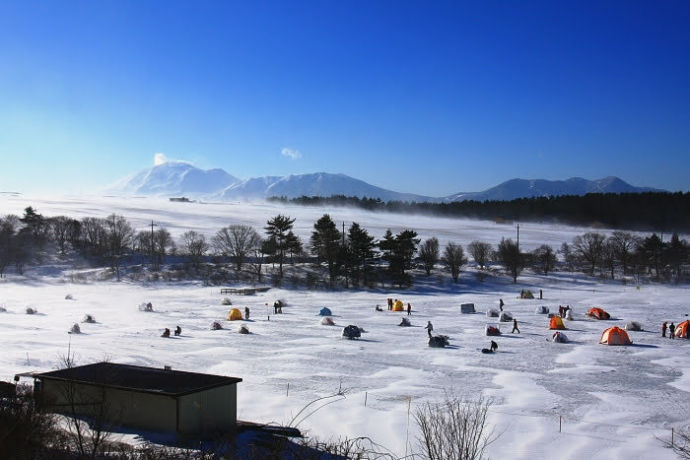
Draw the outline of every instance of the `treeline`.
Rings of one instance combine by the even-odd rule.
[[[274,197],[269,200],[301,205],[352,206],[368,210],[428,214],[502,221],[556,221],[574,225],[593,226],[603,226],[611,228],[663,232],[690,232],[690,193],[647,192],[641,193],[604,194],[592,193],[582,196],[570,196],[523,198],[510,201],[464,201],[444,203],[393,201],[385,202],[379,199],[352,197],[337,195],[329,197],[302,197],[291,199],[284,197]]]
[[[221,228],[210,237],[192,230],[185,232],[176,242],[167,229],[153,224],[147,229],[137,231],[125,217],[113,214],[105,218],[88,217],[78,220],[66,216],[44,217],[29,206],[23,216],[8,215],[0,218],[0,278],[11,265],[21,275],[27,264],[40,263],[44,257],[80,257],[96,265],[109,267],[116,279],[120,280],[122,267],[147,266],[149,273],[170,273],[170,267],[165,265],[172,257],[183,261],[185,271],[212,283],[228,281],[228,274],[235,278],[263,282],[265,265],[272,264],[271,282],[281,284],[286,276],[284,266],[312,267],[302,272],[301,279],[292,271],[291,282],[309,287],[371,287],[384,285],[407,287],[414,285],[414,275],[428,277],[442,269],[456,283],[468,261],[463,245],[449,240],[443,248],[436,237],[422,241],[414,229],[405,229],[396,234],[389,229],[378,239],[355,221],[342,232],[328,213],[316,220],[308,242],[303,242],[293,231],[295,218],[279,214],[269,219],[260,234],[253,226],[236,224]],[[502,239],[495,246],[489,242],[474,239],[466,248],[473,261],[480,280],[497,270],[504,270],[515,282],[525,268],[546,275],[555,270],[581,271],[589,275],[615,278],[619,276],[649,277],[656,280],[671,281],[686,280],[690,258],[689,244],[675,232],[667,242],[656,233],[643,237],[624,231],[615,231],[610,235],[591,231],[577,236],[557,249],[545,244],[527,252],[511,239]]]

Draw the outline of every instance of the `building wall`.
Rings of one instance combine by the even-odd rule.
[[[217,431],[226,431],[234,429],[237,421],[237,384],[231,384],[191,394],[180,397],[179,416],[179,432],[186,434],[201,433]]]
[[[69,384],[65,382],[43,379],[41,393],[41,403],[48,409],[68,415],[74,410],[78,415],[85,415],[97,418],[101,417],[109,424],[154,431],[171,432],[176,431],[177,405],[175,398],[168,396],[105,388],[97,386],[77,383]]]

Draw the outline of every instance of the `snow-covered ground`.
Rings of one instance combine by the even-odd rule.
[[[144,284],[105,282],[70,283],[69,270],[30,270],[26,279],[12,275],[0,282],[0,303],[8,310],[0,314],[3,351],[0,355],[0,379],[9,380],[18,372],[54,370],[70,345],[81,365],[102,360],[242,377],[239,387],[238,418],[248,421],[286,423],[308,402],[347,388],[347,398],[316,411],[297,427],[321,438],[368,436],[401,457],[415,447],[417,434],[412,414],[420,403],[441,400],[446,392],[473,397],[481,393],[494,399],[489,421],[500,436],[488,451],[492,458],[675,458],[656,437],[670,437],[671,428],[690,427],[690,341],[659,337],[661,321],[681,322],[690,311],[690,289],[686,286],[605,282],[570,273],[545,277],[526,273],[514,285],[505,277],[490,276],[482,283],[466,271],[456,286],[437,273],[411,290],[319,291],[273,289],[253,296],[231,296],[233,307],[251,308],[251,320],[230,322],[218,287],[205,287],[198,283]],[[238,223],[252,224],[260,231],[267,220],[280,212],[297,218],[296,231],[305,241],[323,209],[288,207],[275,205],[172,203],[166,201],[74,198],[56,200],[6,196],[0,198],[0,213],[20,213],[29,204],[45,216],[59,215],[104,217],[113,212],[123,215],[142,229],[152,220],[177,235],[191,228],[210,235],[223,226]],[[330,209],[334,221],[358,222],[378,239],[386,229],[415,228],[423,239],[436,235],[443,244],[449,240],[464,244],[476,239],[496,244],[502,236],[514,237],[515,225],[499,225],[492,222],[375,214],[357,210]],[[546,242],[556,247],[587,229],[526,223],[520,225],[520,245],[527,250]],[[486,356],[479,351],[490,343],[484,332],[488,308],[497,308],[500,297],[519,322],[520,334],[510,334],[511,324],[503,322],[498,353]],[[573,308],[575,320],[566,322],[570,344],[552,344],[546,316],[534,313],[537,306],[546,305],[553,311],[566,304]],[[645,332],[629,332],[634,346],[616,347],[597,344],[603,329],[613,325],[622,326],[630,320],[642,322]],[[397,327],[403,314],[386,311],[386,297],[398,298],[413,305],[412,328]],[[452,347],[441,349],[427,347],[426,321],[432,321],[435,333],[449,335]],[[360,340],[341,339],[341,327],[353,323],[367,330]],[[596,322],[583,315],[592,306],[602,306],[614,319]],[[331,308],[336,326],[321,326],[318,312],[323,305]],[[82,334],[66,334],[70,327],[88,313],[96,318],[97,324],[80,323]],[[519,300],[520,289],[543,290],[544,300]],[[266,306],[278,299],[287,300],[283,315],[273,315]],[[183,332],[180,338],[160,338],[161,330],[181,325]],[[460,303],[473,302],[479,313],[460,314]],[[156,310],[150,314],[137,309],[141,302],[151,302]],[[210,331],[211,322],[221,321],[226,330]],[[248,325],[251,335],[237,334],[240,324]],[[28,305],[38,310],[38,315],[24,314]]]

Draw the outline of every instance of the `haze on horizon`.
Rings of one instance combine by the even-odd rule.
[[[584,1],[566,5],[549,2],[498,3],[443,2],[428,4],[390,2],[334,4],[314,2],[286,3],[75,2],[68,5],[52,0],[38,4],[0,3],[0,58],[5,65],[0,74],[0,155],[3,166],[0,191],[88,193],[152,165],[152,161],[185,160],[201,168],[220,168],[239,178],[321,172],[342,173],[390,190],[436,196],[485,189],[512,178],[564,179],[575,176],[592,179],[615,175],[634,185],[690,191],[690,29],[690,5],[684,2],[646,3]]]

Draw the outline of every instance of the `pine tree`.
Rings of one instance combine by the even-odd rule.
[[[268,237],[262,248],[266,254],[270,255],[273,261],[277,262],[279,266],[279,279],[283,279],[283,263],[285,262],[286,254],[289,252],[290,248],[295,246],[295,235],[289,238],[295,219],[280,214],[267,221],[267,226],[263,228]]]
[[[342,261],[339,256],[342,254],[342,236],[336,225],[328,214],[324,214],[314,225],[314,230],[312,233],[310,241],[312,254],[317,257],[318,263],[326,263],[328,267],[329,278],[331,285],[335,282]]]

